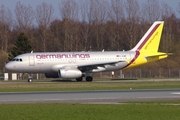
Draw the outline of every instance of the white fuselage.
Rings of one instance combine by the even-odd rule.
[[[50,52],[44,53],[38,52],[40,53],[29,53],[20,55],[16,57],[14,61],[12,61],[7,64],[6,63],[6,68],[13,71],[27,73],[40,73],[57,72],[59,68],[68,67],[86,67],[93,72],[108,71],[121,69],[128,65],[128,61],[130,62],[135,55],[135,52],[130,51],[128,52],[122,51],[116,52],[112,51],[114,52]],[[20,62],[19,59],[23,59]],[[94,69],[93,66],[97,66]]]

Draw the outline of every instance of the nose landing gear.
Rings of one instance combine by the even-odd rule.
[[[28,82],[33,82],[32,75],[33,74],[28,74]]]
[[[30,79],[29,77],[28,82],[32,82],[33,81],[31,77]]]

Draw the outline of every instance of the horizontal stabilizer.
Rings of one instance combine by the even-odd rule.
[[[148,60],[151,60],[156,57],[167,57],[168,55],[172,55],[172,53],[157,53],[155,54],[146,56],[145,58]]]
[[[158,54],[150,55],[146,56],[146,58],[155,57],[159,56],[172,55],[172,53],[156,53]]]

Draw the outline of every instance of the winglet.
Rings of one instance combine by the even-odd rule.
[[[144,51],[149,50],[147,51],[157,52],[158,50],[161,37],[162,31],[164,25],[164,21],[157,21],[153,23],[153,24],[141,39],[139,42],[131,51]]]

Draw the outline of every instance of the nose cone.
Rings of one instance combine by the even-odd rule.
[[[10,62],[6,64],[5,67],[7,70],[12,71],[14,70],[15,66]]]

